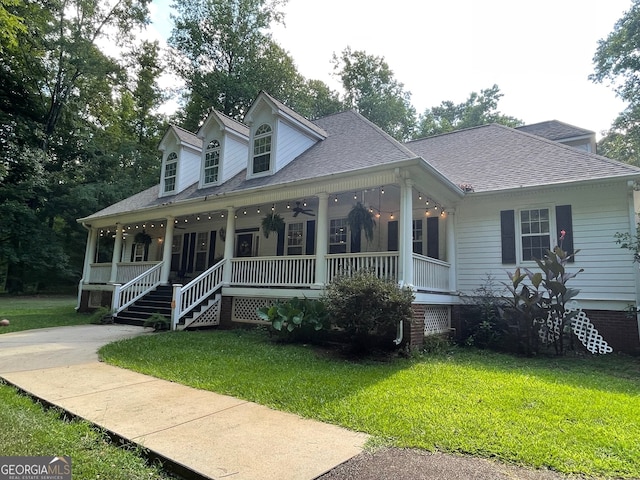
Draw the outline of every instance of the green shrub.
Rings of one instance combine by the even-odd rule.
[[[323,301],[295,297],[286,301],[278,301],[272,306],[258,308],[257,313],[260,319],[270,322],[272,330],[278,333],[281,337],[290,341],[305,342],[312,342],[321,339],[321,332],[325,330],[329,327],[329,316],[325,305]]]
[[[414,298],[412,290],[406,287],[401,288],[393,281],[381,279],[369,271],[361,270],[350,276],[338,276],[327,287],[325,295],[328,310],[336,326],[343,329],[349,337],[351,344],[355,351],[364,352],[370,351],[375,347],[391,347],[396,333],[396,329],[399,322],[412,319],[412,302]]]
[[[158,312],[155,312],[145,320],[143,326],[146,327],[153,327],[155,331],[162,331],[170,329],[170,320],[166,317]]]
[[[509,332],[508,325],[502,313],[508,301],[503,296],[504,287],[501,291],[497,286],[495,278],[488,274],[481,286],[474,290],[471,296],[462,298],[465,303],[460,307],[464,330],[461,336],[462,343],[466,345],[499,350],[504,348]]]

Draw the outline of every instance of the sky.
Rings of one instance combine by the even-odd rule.
[[[587,78],[593,71],[593,60],[598,40],[606,38],[619,18],[631,7],[632,0],[538,0],[534,2],[518,0],[396,0],[389,2],[366,0],[324,0],[320,2],[305,0],[289,0],[284,9],[286,26],[276,26],[272,31],[275,40],[294,60],[300,73],[306,78],[322,80],[335,90],[341,86],[333,74],[332,56],[341,52],[348,46],[385,59],[395,77],[411,95],[411,101],[419,114],[447,100],[460,104],[472,94],[497,84],[503,96],[498,105],[499,112],[521,119],[527,124],[554,119],[595,131],[598,139],[625,107],[608,84],[595,84]],[[152,0],[152,27],[158,30],[159,37],[166,39],[170,33],[169,6],[172,0]]]

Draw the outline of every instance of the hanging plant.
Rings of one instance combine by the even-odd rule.
[[[284,229],[285,223],[283,218],[278,214],[274,212],[265,216],[262,220],[262,226],[263,234],[265,238],[269,238],[270,232],[276,232],[280,231]]]
[[[145,232],[145,230],[141,231],[143,232],[139,232],[135,235],[134,240],[134,242],[138,244],[143,244],[147,246],[151,244],[152,240],[151,236]]]
[[[348,225],[352,232],[358,232],[363,231],[368,242],[373,241],[373,231],[376,225],[374,218],[373,213],[359,202],[355,205],[354,205],[348,215],[347,220]]]

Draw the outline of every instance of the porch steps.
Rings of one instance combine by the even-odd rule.
[[[141,299],[118,314],[114,319],[116,323],[140,326],[144,324],[145,320],[155,313],[159,313],[169,319],[171,318],[171,304],[173,292],[173,287],[170,285],[161,285]]]

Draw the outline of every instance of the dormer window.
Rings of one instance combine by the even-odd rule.
[[[254,138],[253,167],[253,174],[258,174],[264,172],[268,172],[271,168],[272,135],[272,128],[266,124],[262,124],[256,131]]]
[[[177,153],[173,152],[168,155],[165,163],[164,180],[164,191],[165,193],[174,191],[176,188],[177,164],[177,158],[178,160]]]
[[[204,176],[204,184],[216,183],[218,180],[220,157],[220,142],[216,140],[212,140],[208,145],[205,153]]]

